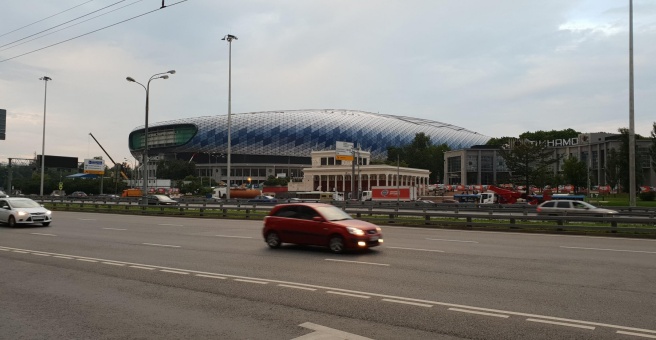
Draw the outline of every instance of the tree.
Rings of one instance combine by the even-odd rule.
[[[558,158],[554,156],[553,150],[547,148],[547,143],[543,141],[517,140],[500,149],[500,155],[504,158],[506,165],[512,174],[513,181],[525,183],[527,189],[531,183],[543,177],[548,170],[549,166],[557,162]]]
[[[587,179],[588,171],[586,163],[582,161],[575,157],[568,157],[563,163],[563,174],[568,183],[572,184],[574,187],[575,193],[578,188],[587,184]]]
[[[613,148],[608,151],[606,163],[606,169],[605,173],[606,181],[611,188],[615,188],[620,182],[620,170],[622,166],[620,157],[618,152]]]
[[[620,150],[618,154],[620,160],[619,177],[623,192],[630,192],[629,163],[629,129],[625,128],[619,128],[618,130],[621,134],[621,139]],[[635,150],[635,180],[637,192],[640,192],[639,187],[643,180],[642,172],[640,167],[641,161],[636,143]],[[636,133],[635,140],[643,138]]]
[[[173,159],[171,160],[160,160],[157,164],[157,177],[169,179],[174,180],[178,180],[186,178],[188,176],[194,176],[196,171],[195,170],[195,163],[182,160]]]
[[[443,166],[444,162],[444,153],[450,150],[447,144],[433,145],[429,137],[424,133],[417,133],[411,144],[399,147],[387,147],[387,159],[386,164],[397,166],[397,158],[400,166],[422,169],[426,169],[430,171],[430,180],[436,182],[440,182],[444,174]]]

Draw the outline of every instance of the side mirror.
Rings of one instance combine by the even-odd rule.
[[[318,222],[324,222],[324,219],[323,218],[319,216],[315,216],[314,218],[313,216],[313,221]]]

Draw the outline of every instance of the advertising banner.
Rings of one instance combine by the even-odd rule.
[[[84,162],[84,173],[87,174],[104,175],[105,169],[105,167],[104,160],[92,159],[85,159]]]

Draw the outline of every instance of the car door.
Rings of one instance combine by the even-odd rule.
[[[572,211],[571,202],[567,201],[557,201],[556,204],[556,211],[561,214],[571,213]]]
[[[300,228],[299,223],[301,222],[298,217],[297,212],[297,206],[287,206],[281,208],[275,212],[275,215],[271,216],[271,223],[270,228],[278,232],[283,242],[292,243],[299,243],[300,237],[299,238]]]
[[[8,220],[8,218],[11,213],[10,207],[7,201],[5,200],[0,200],[0,221],[3,222],[7,222]]]
[[[299,234],[302,238],[304,244],[308,244],[322,246],[326,246],[328,243],[328,238],[329,230],[327,222],[323,221],[318,221],[313,218],[322,216],[313,208],[309,206],[299,206],[299,215],[300,219],[299,228]]]

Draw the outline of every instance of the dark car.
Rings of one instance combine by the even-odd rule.
[[[278,200],[271,196],[264,195],[260,195],[248,200],[247,202],[252,203],[276,203],[279,201]]]
[[[268,246],[272,248],[278,248],[284,243],[321,246],[328,247],[333,253],[341,253],[348,249],[365,249],[377,246],[383,243],[381,228],[374,224],[368,222],[355,219],[339,208],[332,205],[321,203],[291,203],[287,204],[276,205],[264,219],[263,237]]]
[[[148,195],[147,197],[149,206],[150,205],[178,205],[179,203],[178,201],[174,200],[169,197],[165,195]]]
[[[575,200],[562,200],[552,200],[541,203],[536,209],[537,215],[588,215],[601,216],[618,214],[618,212],[614,210],[596,207],[586,202]]]
[[[89,196],[85,193],[81,191],[76,191],[69,195],[69,197],[76,197],[80,198],[84,197],[85,198]]]

